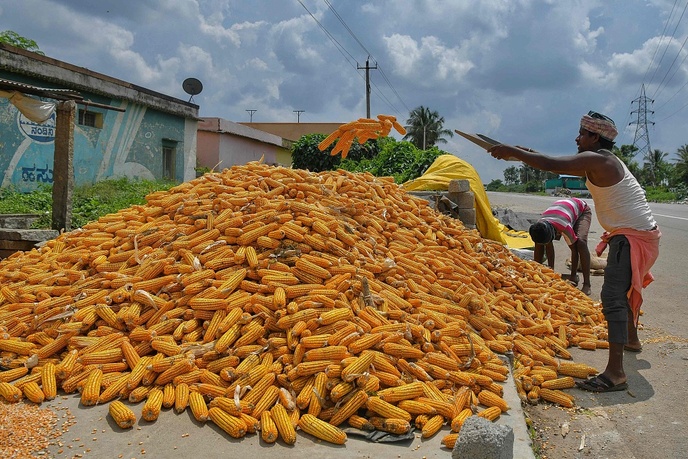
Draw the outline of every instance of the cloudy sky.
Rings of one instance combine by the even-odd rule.
[[[422,105],[438,112],[445,120],[445,128],[486,134],[507,143],[521,144],[555,155],[573,153],[580,117],[590,109],[612,116],[621,130],[616,145],[633,144],[642,85],[650,102],[648,133],[651,147],[674,155],[676,149],[688,143],[688,49],[684,47],[688,36],[688,0],[161,0],[0,0],[0,30],[11,30],[36,41],[45,55],[188,101],[181,83],[190,76],[203,82],[203,92],[193,97],[202,115],[248,122],[253,109],[253,122],[296,122],[298,109],[301,122],[347,122],[366,115],[364,64],[369,58],[372,89],[371,114],[394,114],[404,125],[411,110]],[[484,182],[503,178],[503,169],[513,164],[498,161],[456,135],[439,147],[473,164]]]

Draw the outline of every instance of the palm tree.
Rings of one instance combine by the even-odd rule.
[[[675,167],[677,175],[682,183],[688,185],[688,145],[684,145],[677,149],[677,155],[678,157],[675,162]]]
[[[411,111],[405,127],[407,132],[403,139],[411,142],[419,149],[425,150],[434,146],[439,143],[447,143],[447,140],[442,137],[446,135],[453,136],[453,132],[443,128],[444,120],[437,111],[431,111],[428,107],[420,106]]]
[[[647,153],[644,157],[645,161],[643,167],[647,175],[647,181],[650,185],[655,186],[662,184],[667,176],[667,164],[665,159],[669,154],[657,149]]]

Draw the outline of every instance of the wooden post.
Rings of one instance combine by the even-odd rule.
[[[74,185],[73,160],[74,152],[74,129],[76,114],[76,103],[72,100],[57,103],[56,114],[56,125],[54,146],[53,187],[52,228],[59,231],[70,231],[72,214],[72,196]]]

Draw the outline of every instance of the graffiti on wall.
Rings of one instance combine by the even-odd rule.
[[[44,169],[38,168],[34,164],[32,168],[28,167],[22,167],[22,171],[21,180],[24,182],[34,182],[49,183],[53,183],[53,169],[49,169],[47,163]]]

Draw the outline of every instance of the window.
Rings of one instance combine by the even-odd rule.
[[[95,112],[82,109],[78,109],[78,124],[84,126],[98,128],[103,128],[103,117],[102,113]]]
[[[162,179],[175,180],[176,149],[176,142],[164,141],[162,148]]]

